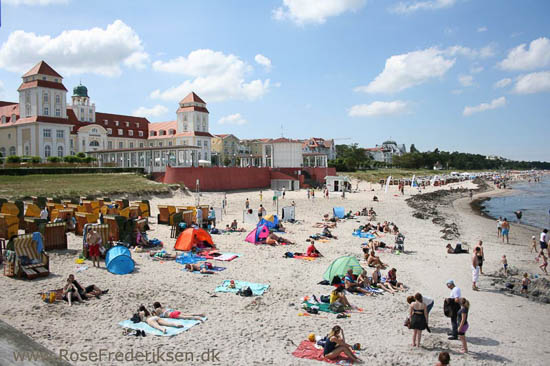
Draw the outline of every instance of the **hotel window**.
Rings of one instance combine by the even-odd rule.
[[[51,130],[49,129],[44,129],[43,132],[43,137],[51,137]]]
[[[134,148],[134,143],[132,142],[129,143],[129,148]]]
[[[145,147],[144,146],[144,143],[140,143],[139,146],[141,148]]]
[[[43,95],[43,101],[44,103],[48,103],[49,101],[48,93],[46,92],[44,92]]]
[[[44,76],[43,75],[42,80],[46,80],[48,79]]]
[[[90,108],[89,113],[92,114],[93,112],[92,108],[91,110]]]
[[[48,145],[46,145],[44,149],[44,156],[46,157],[50,157],[51,155],[51,147]]]
[[[187,131],[188,129],[187,123],[186,122],[183,126],[184,131]]]
[[[129,127],[130,125],[130,123],[129,122],[125,122],[126,127]]]
[[[137,121],[135,124],[136,129],[137,128],[141,127],[140,126],[140,125]]]
[[[71,151],[70,154],[72,156],[76,155],[75,151]]]
[[[44,114],[45,116],[49,116],[49,109],[48,107],[44,107]]]
[[[172,146],[172,141],[169,141],[168,144],[168,146]]]
[[[72,149],[74,146],[74,142],[71,138],[70,143],[70,148]]]
[[[29,146],[25,146],[25,155],[28,156],[30,155],[30,150]]]
[[[62,116],[61,115],[60,110],[59,108],[56,108],[55,112],[55,116],[58,117]]]
[[[158,145],[160,147],[164,146],[163,145],[163,142],[159,142]]]
[[[153,147],[154,145],[151,141],[149,144],[149,147]]]
[[[143,131],[138,131],[139,136],[142,137],[143,137]]]
[[[30,92],[28,91],[26,92],[25,93],[25,101],[26,103],[30,103]]]
[[[183,121],[187,121],[187,113],[184,113],[183,117]]]
[[[55,100],[56,104],[60,104],[60,95],[57,94],[55,97]]]
[[[81,108],[81,113],[83,116],[84,112],[84,108]]]
[[[123,130],[122,129],[118,129],[118,135],[123,135]]]
[[[202,145],[202,141],[200,140],[197,141],[197,146],[201,147]]]
[[[3,147],[1,148],[0,149],[0,155],[1,157],[5,157],[6,151],[7,150]]]
[[[26,107],[26,115],[27,117],[31,115],[31,106],[27,104]]]
[[[63,157],[63,148],[62,146],[58,146],[58,152],[57,156],[59,157]]]
[[[64,131],[62,130],[57,130],[56,133],[56,137],[59,138],[64,138]]]
[[[113,142],[112,141],[108,141],[108,149],[113,149]]]
[[[123,142],[119,142],[119,149],[122,149],[124,147],[124,143]]]
[[[58,80],[56,77],[54,80],[57,84]]]
[[[108,125],[108,120],[104,120],[104,125],[108,126],[106,125]]]
[[[115,126],[119,126],[119,121],[115,121]]]
[[[107,128],[107,132],[110,136],[112,133],[112,129],[111,128]]]
[[[128,132],[129,136],[133,136],[134,135],[134,131],[133,130],[129,130]]]
[[[204,147],[207,148],[208,146],[208,141],[204,141]]]

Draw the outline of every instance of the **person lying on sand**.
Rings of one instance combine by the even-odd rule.
[[[154,309],[153,311],[153,315],[156,315],[162,318],[181,319],[204,321],[202,318],[206,315],[202,314],[183,314],[179,311],[171,309],[167,309],[163,308],[159,302],[155,302],[153,305]]]
[[[175,254],[168,253],[163,249],[164,250],[150,251],[149,254],[150,256],[155,258],[168,259],[176,259],[177,255],[177,254],[173,253]]]
[[[330,360],[333,360],[339,357],[342,352],[355,363],[362,363],[364,362],[353,353],[352,347],[345,342],[344,333],[340,326],[337,325],[332,328],[331,332],[327,336],[327,341],[325,344],[323,352],[324,357]]]
[[[166,327],[170,327],[181,328],[184,326],[183,325],[170,322],[163,319],[159,316],[151,314],[145,307],[146,306],[141,305],[138,310],[138,313],[141,320],[146,323],[153,328],[159,330],[165,334],[167,333]]]
[[[205,262],[201,264],[197,263],[189,263],[185,264],[185,269],[190,272],[198,271],[199,272],[205,274],[213,274],[214,272],[208,269],[212,268],[212,264],[208,262]]]
[[[89,295],[99,298],[102,294],[106,294],[109,290],[102,290],[95,285],[90,285],[83,288],[75,279],[74,275],[70,274],[68,278],[65,286],[63,290],[63,299],[69,303],[69,305],[72,305],[72,301],[77,300],[81,301],[89,299]]]
[[[395,293],[395,291],[387,286],[386,284],[382,282],[382,278],[380,270],[382,266],[378,265],[372,274],[372,286],[376,287],[393,294]]]
[[[366,295],[370,295],[370,292],[362,288],[356,280],[352,269],[348,269],[346,276],[344,277],[344,281],[345,289],[350,292],[353,292],[358,293],[356,292],[362,293]]]
[[[287,239],[277,235],[271,232],[265,240],[265,243],[271,245],[275,245],[282,244],[280,245],[289,244],[295,244],[295,243]]]
[[[462,249],[462,247],[461,243],[457,243],[455,248],[454,249],[450,243],[446,245],[448,255],[449,254],[455,254],[468,253],[468,250],[464,249]]]
[[[318,222],[313,225],[314,228],[325,228],[323,227],[336,228],[337,226],[337,224],[333,222]]]

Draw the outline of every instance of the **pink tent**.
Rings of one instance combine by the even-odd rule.
[[[245,240],[246,241],[252,243],[257,244],[264,240],[268,237],[269,233],[269,230],[266,224],[260,224],[252,231],[248,234]]]

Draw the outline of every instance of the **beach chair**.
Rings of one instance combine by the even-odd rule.
[[[75,230],[75,235],[83,235],[84,225],[91,223],[97,223],[98,217],[98,216],[91,213],[83,212],[76,212],[75,215],[77,222]]]
[[[120,227],[119,222],[121,219],[119,218],[126,220],[123,216],[109,215],[105,215],[103,219],[104,219],[104,224],[107,224],[109,228],[109,238],[114,241],[116,241],[120,240]],[[118,217],[119,219],[116,218]]]
[[[140,216],[140,207],[138,206],[129,206],[129,218],[136,218]]]
[[[0,213],[0,238],[10,239],[13,236],[18,234],[20,219],[15,215],[13,215],[4,213]]]
[[[127,219],[131,218],[130,217],[130,207],[125,207],[127,208],[124,208],[119,211],[119,215],[125,217]]]
[[[40,208],[36,205],[32,203],[28,203],[25,212],[25,217],[38,218],[40,217],[40,212],[41,212]]]
[[[83,253],[82,253],[85,258],[88,258],[88,247],[86,241],[86,235],[89,229],[94,228],[100,234],[102,241],[102,245],[105,249],[104,254],[110,249],[112,245],[112,241],[110,240],[109,231],[109,224],[101,224],[93,223],[91,224],[86,224],[85,227],[84,232],[83,249]],[[103,257],[106,255],[102,254],[101,256]]]
[[[66,222],[59,222],[57,223],[49,223],[44,226],[44,234],[43,232],[44,240],[44,248],[46,251],[53,250],[67,250],[67,245]]]
[[[16,237],[13,242],[16,257],[15,260],[15,271],[16,277],[32,279],[39,277],[45,277],[49,275],[49,258],[47,254],[43,252],[38,254],[37,247],[37,243],[32,238],[33,234],[26,234]],[[31,264],[30,261],[37,262]]]
[[[175,206],[162,205],[158,205],[160,206],[157,206],[159,210],[159,213],[157,217],[157,223],[160,224],[164,224],[169,225],[170,223],[170,216],[177,212],[176,211]]]
[[[31,233],[35,232],[40,231],[40,225],[48,222],[48,220],[44,219],[28,217],[25,217],[24,222],[24,227],[25,233]]]

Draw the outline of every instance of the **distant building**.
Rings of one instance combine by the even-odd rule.
[[[373,148],[366,148],[364,153],[368,154],[371,159],[378,162],[382,162],[388,164],[392,164],[393,156],[400,156],[406,153],[406,148],[404,144],[398,145],[395,141],[391,140],[386,140],[381,145],[377,145]]]
[[[235,166],[242,150],[240,140],[235,136],[231,134],[220,134],[213,137],[212,142],[212,153],[213,161],[214,165],[223,166]]]
[[[309,154],[317,154],[326,155],[328,160],[332,160],[336,159],[336,150],[333,138],[330,140],[326,140],[322,138],[315,138],[313,137],[306,140],[302,140],[302,147],[304,155]]]

